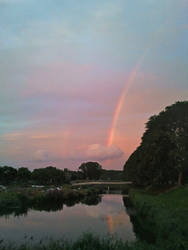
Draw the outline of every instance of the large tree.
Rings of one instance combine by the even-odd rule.
[[[99,163],[95,162],[88,162],[86,163],[82,163],[79,168],[79,169],[83,174],[84,178],[89,179],[99,179],[99,178],[101,174],[102,167]]]
[[[65,179],[64,171],[60,169],[54,168],[56,167],[48,166],[50,167],[35,169],[32,173],[32,178],[37,184],[50,185],[52,184],[55,185],[63,184]]]
[[[5,185],[16,181],[17,174],[17,170],[14,168],[10,166],[5,166],[1,167],[0,165],[0,183],[5,184]]]
[[[140,145],[127,161],[124,167],[125,174],[137,184],[142,185],[162,184],[169,183],[177,183],[181,186],[182,180],[186,182],[186,174],[188,171],[188,108],[188,101],[178,102],[170,106],[166,107],[164,111],[160,112],[159,115],[152,116],[146,124],[146,130],[142,138],[142,141]]]
[[[22,167],[17,170],[17,175],[18,181],[27,182],[29,181],[31,177],[31,173],[28,168]]]

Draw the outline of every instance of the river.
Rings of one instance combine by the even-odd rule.
[[[36,241],[48,238],[59,239],[63,237],[69,240],[74,240],[80,237],[85,232],[90,232],[102,236],[111,235],[119,238],[125,241],[135,241],[135,235],[133,231],[133,227],[130,221],[130,218],[126,211],[123,201],[122,195],[116,194],[103,194],[99,203],[95,205],[77,204],[73,206],[62,205],[62,209],[55,211],[46,211],[28,210],[26,214],[17,216],[12,214],[0,217],[0,240],[3,239],[10,241],[15,241],[18,243],[32,241]]]

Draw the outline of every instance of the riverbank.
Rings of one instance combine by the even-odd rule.
[[[151,244],[159,249],[177,250],[182,249],[180,250],[188,249],[188,187],[181,187],[173,190],[156,195],[150,194],[147,192],[139,190],[132,190],[130,193],[130,199],[134,208],[136,209],[136,213],[131,215],[131,220],[134,226],[134,230],[139,241],[145,241]]]

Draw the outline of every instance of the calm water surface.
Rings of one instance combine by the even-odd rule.
[[[101,235],[108,235],[106,234],[115,235],[124,240],[133,241],[135,237],[130,219],[123,204],[122,195],[106,194],[102,196],[102,201],[97,205],[89,205],[77,204],[72,207],[63,206],[62,210],[52,212],[29,210],[28,215],[16,217],[10,214],[8,217],[0,217],[0,239],[4,239],[18,242],[38,240],[45,238],[52,238],[56,239],[64,237],[67,239],[75,240],[85,232],[90,232]]]

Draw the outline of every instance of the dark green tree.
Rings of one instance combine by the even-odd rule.
[[[17,175],[18,181],[27,182],[29,181],[31,177],[31,173],[28,168],[22,167],[17,170]]]
[[[0,181],[2,184],[6,184],[5,185],[16,181],[17,173],[17,169],[14,168],[9,166],[2,166],[4,167],[0,167]]]
[[[48,185],[56,185],[63,184],[65,179],[64,171],[60,169],[54,168],[56,167],[48,166],[50,167],[35,169],[32,173],[32,178],[37,184]]]
[[[182,185],[182,180],[186,181],[186,174],[188,171],[188,123],[188,101],[183,102],[178,102],[170,106],[166,107],[164,111],[160,112],[159,115],[152,116],[146,124],[146,130],[142,138],[142,141],[140,145],[127,161],[124,167],[125,174],[137,184],[146,186],[155,184],[178,183],[178,185]]]
[[[82,172],[85,179],[91,179],[89,180],[95,179],[96,179],[96,180],[100,178],[102,167],[99,163],[95,162],[88,162],[86,163],[82,163],[79,168],[80,171]]]

